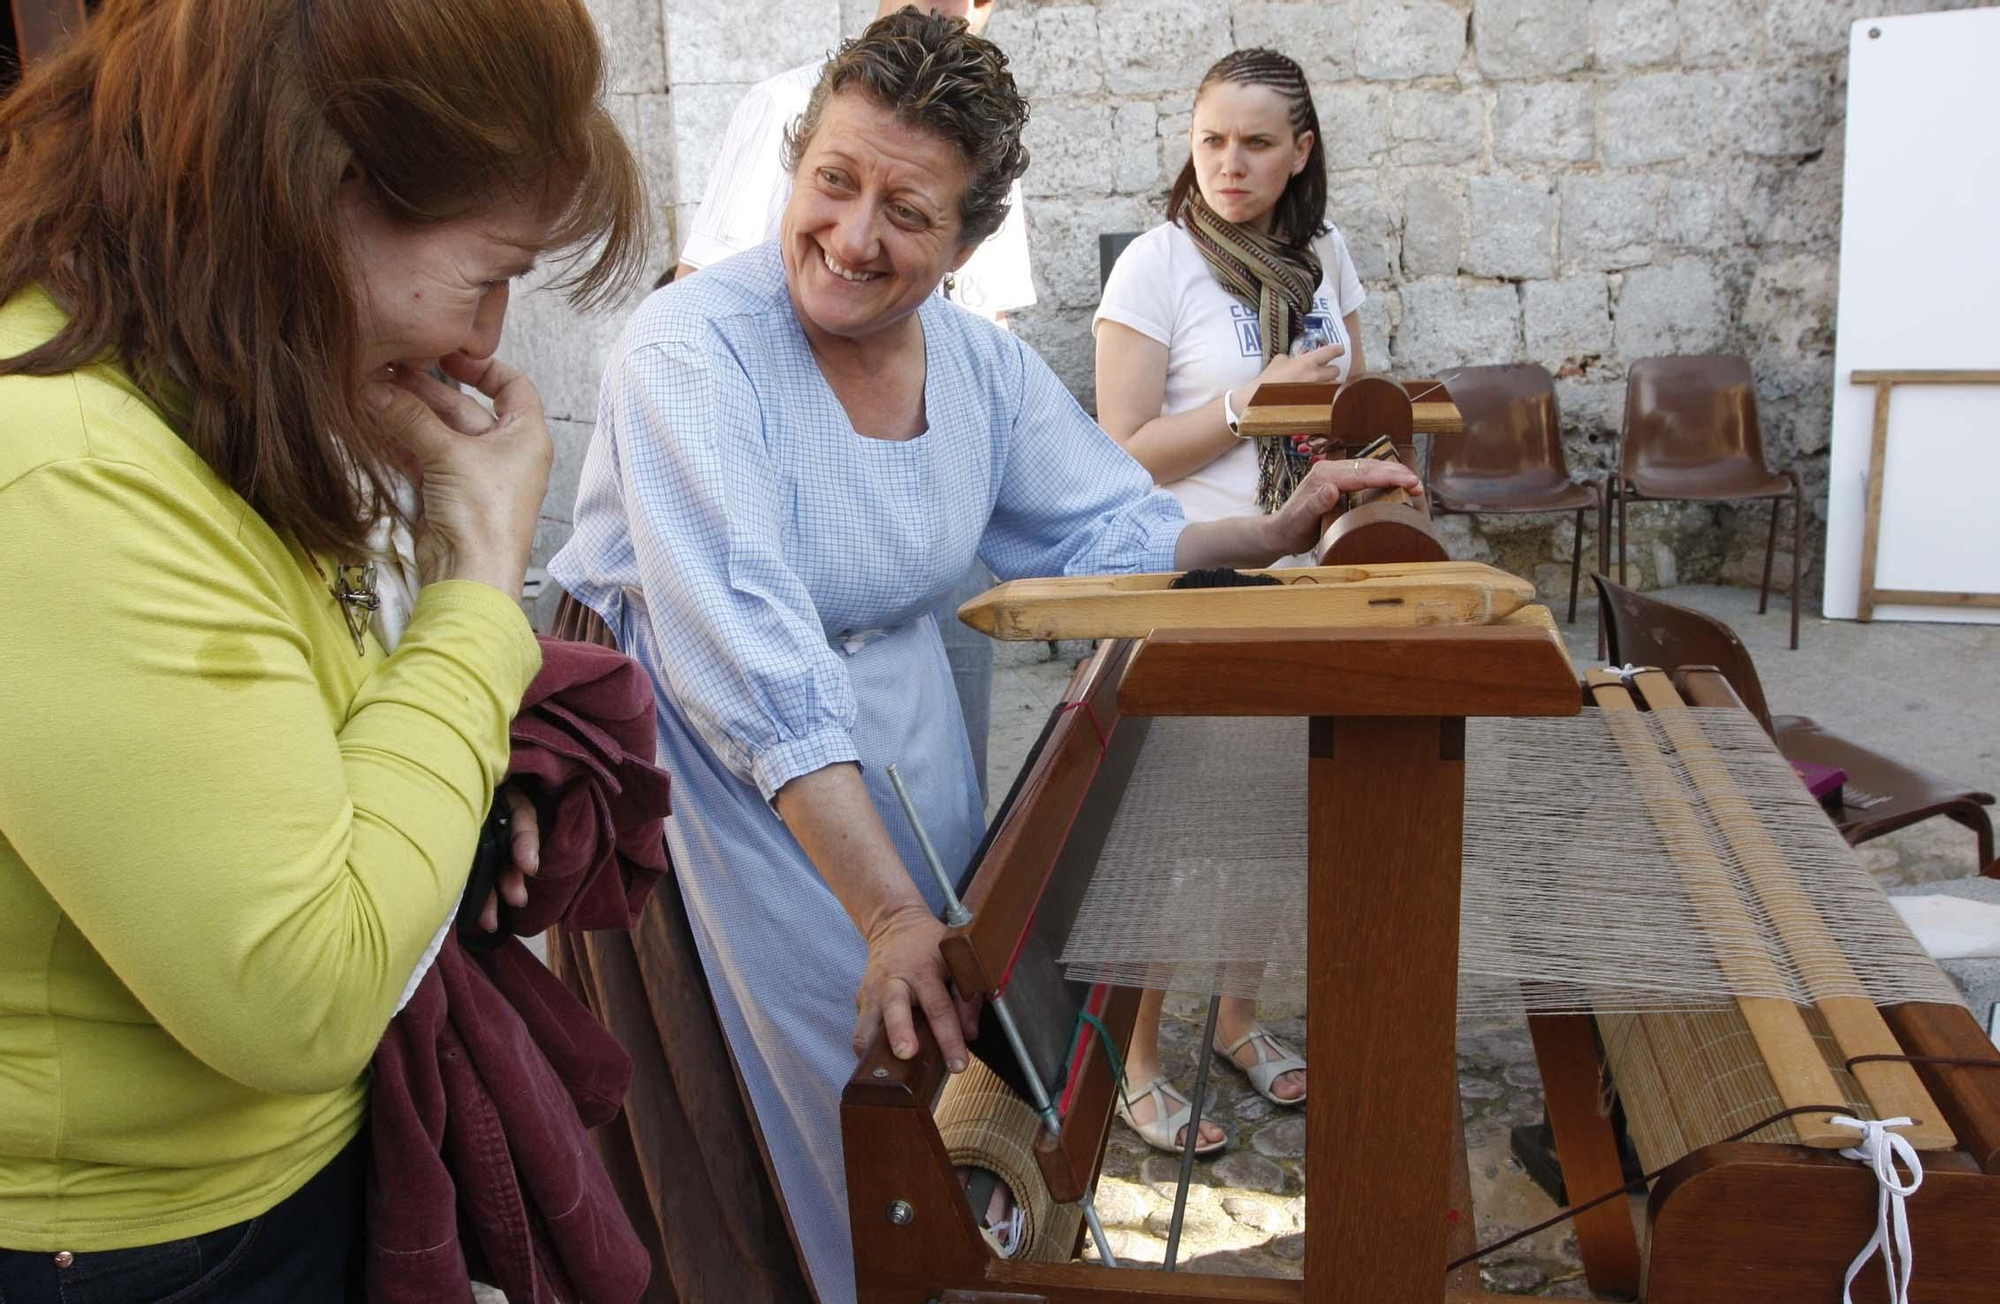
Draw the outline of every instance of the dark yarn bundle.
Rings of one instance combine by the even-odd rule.
[[[1250,574],[1225,567],[1190,570],[1173,580],[1169,587],[1175,589],[1264,586],[1282,584],[1280,580],[1268,574]]]

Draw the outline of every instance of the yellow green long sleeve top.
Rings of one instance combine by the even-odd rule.
[[[103,365],[52,378],[0,377],[0,1248],[94,1251],[179,1239],[260,1215],[301,1185],[355,1136],[366,1114],[366,1067],[415,962],[462,889],[481,818],[508,759],[507,726],[540,662],[528,622],[508,595],[471,581],[427,586],[393,657],[370,640],[361,656],[314,560],[269,527],[188,448],[118,368]],[[47,297],[31,292],[0,306],[0,356],[15,356],[53,336],[64,319]]]

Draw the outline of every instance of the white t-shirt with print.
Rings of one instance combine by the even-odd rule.
[[[783,133],[805,110],[824,64],[815,62],[780,74],[755,85],[733,112],[704,197],[678,260],[698,270],[776,237],[792,188],[792,177],[781,167]],[[1011,192],[1009,209],[1000,229],[979,246],[965,265],[949,278],[949,299],[988,318],[1035,304],[1022,197],[1017,181]]]
[[[1121,254],[1105,285],[1093,322],[1115,321],[1167,346],[1168,360],[1161,415],[1168,416],[1193,409],[1254,380],[1264,367],[1258,313],[1223,288],[1185,228],[1168,222],[1136,238]],[[1190,522],[1261,514],[1256,499],[1258,463],[1255,441],[1242,440],[1193,474],[1164,486],[1176,496]],[[1324,270],[1307,323],[1350,350],[1327,370],[1327,380],[1345,381],[1353,352],[1343,318],[1358,308],[1366,296],[1343,236],[1332,225],[1313,245]],[[1238,393],[1238,408],[1249,395]]]

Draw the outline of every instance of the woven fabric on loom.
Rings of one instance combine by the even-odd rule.
[[[1626,1125],[1645,1170],[1654,1169],[1784,1111],[1785,1104],[1740,1010],[1734,1003],[1687,1008],[1669,1013],[1626,1013],[1601,1016],[1597,1024],[1618,1093],[1627,1101]],[[1853,1117],[1876,1117],[1864,1090],[1844,1064],[1841,1050],[1817,1008],[1807,1007],[1802,1015],[1841,1095],[1841,1103]],[[1795,1125],[1786,1118],[1743,1139],[1761,1142],[1798,1143]]]
[[[1654,1012],[1762,995],[1804,1004],[1833,995],[1859,995],[1878,1003],[1960,1000],[1753,719],[1740,711],[1688,709],[1707,746],[1674,751],[1658,713],[1468,721],[1459,1005],[1464,1018],[1538,1011]],[[1073,979],[1297,1000],[1304,994],[1307,725],[1303,719],[1157,718],[1062,956]],[[1370,838],[1369,810],[1395,793],[1360,792],[1335,815],[1351,838]],[[1357,896],[1340,927],[1366,927],[1370,902]]]
[[[1013,1256],[1023,1261],[1065,1263],[1071,1259],[1082,1217],[1081,1205],[1060,1205],[1051,1198],[1032,1149],[1042,1129],[1037,1115],[996,1075],[976,1057],[965,1071],[950,1077],[933,1112],[939,1133],[953,1165],[983,1168],[995,1174],[1010,1188],[1023,1214],[1022,1241],[1025,1248]]]

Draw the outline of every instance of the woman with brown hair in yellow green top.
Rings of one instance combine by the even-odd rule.
[[[0,956],[0,1299],[23,1301],[313,1301],[342,1299],[358,1225],[365,1068],[408,978],[462,890],[478,831],[507,757],[507,726],[540,660],[517,599],[552,450],[531,382],[493,359],[509,288],[539,252],[582,249],[568,281],[586,301],[614,293],[639,265],[644,218],[634,161],[601,105],[603,55],[581,0],[106,0],[74,44],[32,69],[0,107]],[[392,656],[369,631],[365,577],[372,531],[396,517],[414,530],[422,590]],[[429,376],[433,366],[488,397],[491,409]]]

